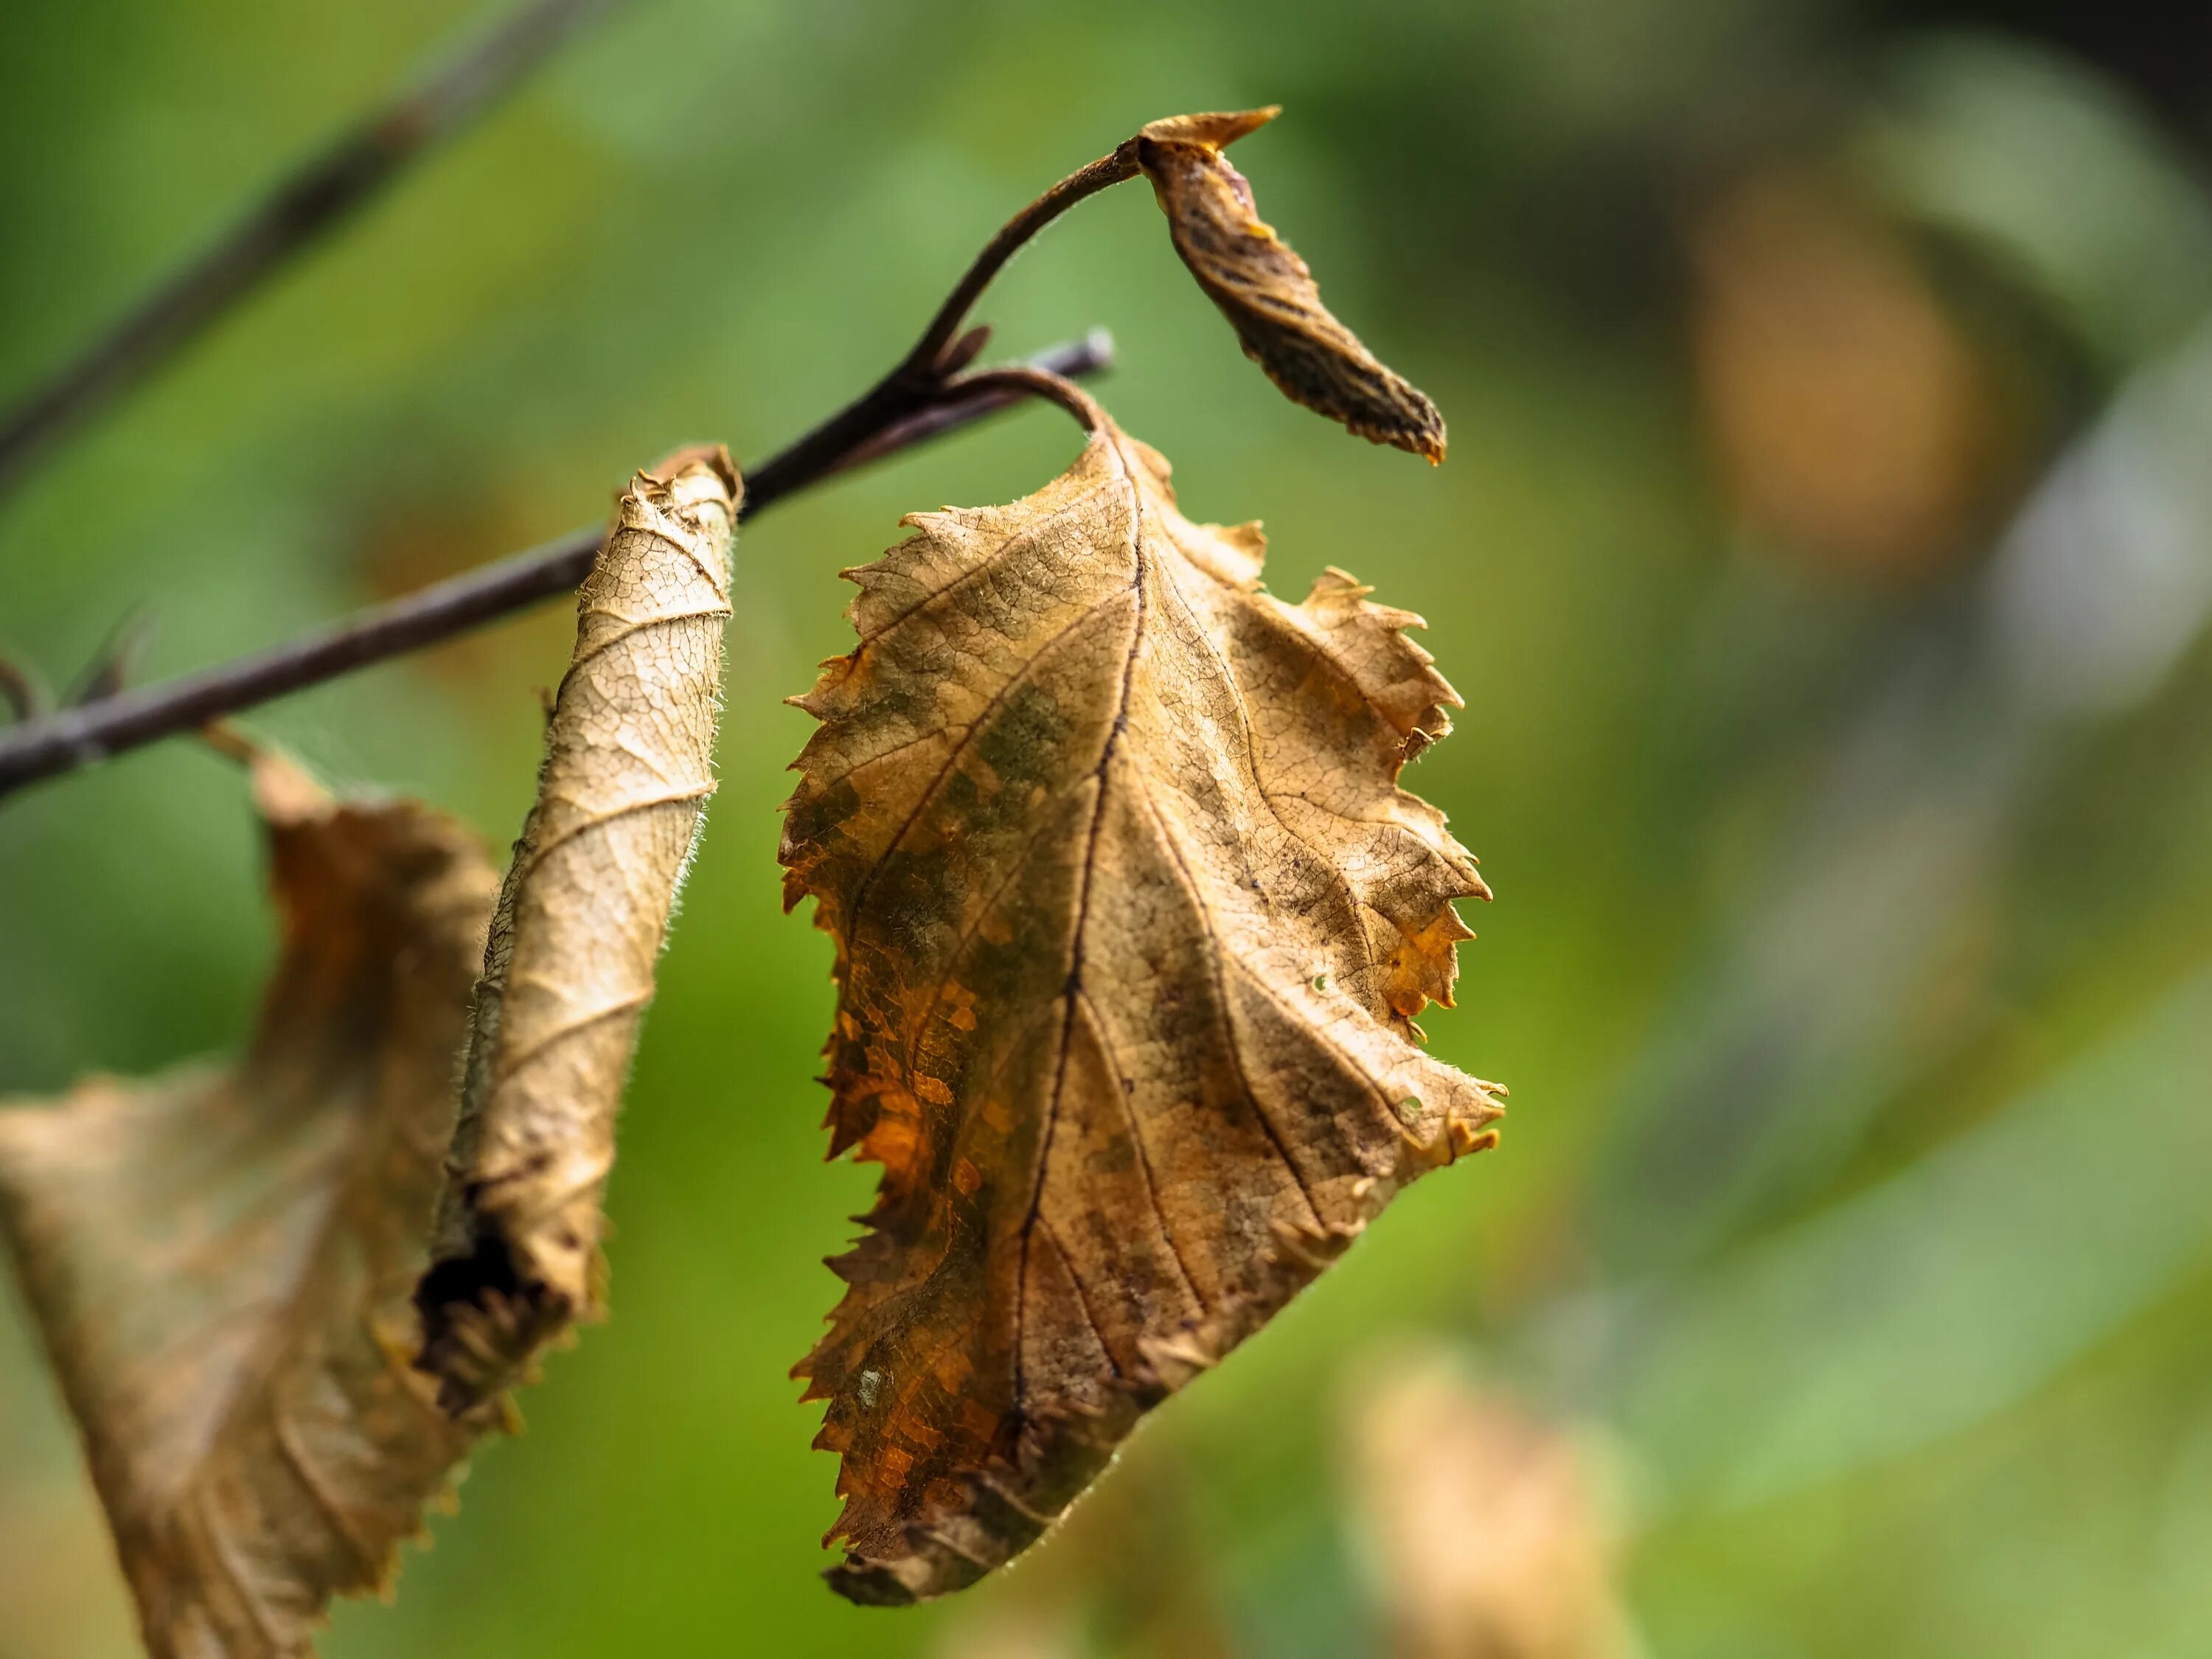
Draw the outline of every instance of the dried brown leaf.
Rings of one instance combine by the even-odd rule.
[[[1250,1334],[1346,1246],[1407,1181],[1494,1139],[1490,1088],[1425,1056],[1412,1018],[1429,1000],[1449,1004],[1462,926],[1451,902],[1486,890],[1437,811],[1396,787],[1404,760],[1444,731],[1455,694],[1402,630],[1419,618],[1368,603],[1365,588],[1334,569],[1295,607],[1261,592],[1258,527],[1194,526],[1177,513],[1164,460],[1091,410],[1096,435],[1062,478],[1012,507],[916,515],[915,537],[854,573],[858,644],[799,702],[824,722],[801,754],[783,848],[788,902],[811,893],[837,947],[838,1010],[829,1048],[832,1146],[885,1166],[868,1234],[833,1265],[850,1286],[824,1339],[797,1370],[830,1405],[818,1444],[842,1453],[839,1590],[859,1601],[908,1601],[962,1587],[1026,1547],[1098,1471],[1138,1416]]]
[[[435,1263],[417,1292],[425,1334],[420,1364],[440,1378],[441,1401],[465,1411],[527,1377],[544,1345],[602,1312],[601,1200],[614,1155],[616,1117],[670,915],[708,796],[738,482],[726,452],[686,452],[633,482],[601,556],[580,591],[575,651],[552,711],[538,793],[500,896],[473,1011],[460,1112],[434,1238]]]
[[[1259,110],[1186,115],[1153,121],[1139,131],[1135,154],[1169,221],[1174,245],[1200,284],[1232,324],[1246,352],[1291,399],[1343,423],[1355,434],[1440,462],[1445,453],[1445,427],[1433,402],[1378,360],[1323,304],[1308,265],[1259,218],[1249,183],[1222,153],[1225,146],[1270,121],[1279,111],[1273,106]]]
[[[330,1597],[382,1586],[405,1539],[493,1413],[451,1421],[408,1364],[415,1336],[410,1293],[426,1259],[426,1229],[454,1115],[453,1070],[495,882],[472,836],[413,804],[335,803],[282,760],[252,760],[256,799],[268,830],[283,948],[250,1054],[235,1069],[191,1066],[147,1083],[88,1079],[56,1108],[0,1112],[0,1214],[21,1281],[83,1439],[150,1650],[160,1659],[304,1655]]]

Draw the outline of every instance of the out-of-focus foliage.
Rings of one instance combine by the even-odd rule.
[[[1626,1659],[1635,1649],[1617,1590],[1615,1518],[1594,1458],[1573,1439],[1504,1394],[1473,1387],[1447,1355],[1413,1358],[1384,1350],[1352,1386],[1350,1483],[1368,1534],[1368,1557],[1393,1650],[1408,1659]]]
[[[906,509],[1019,495],[1066,465],[1066,423],[1030,414],[779,508],[741,544],[717,795],[626,1107],[609,1332],[549,1365],[525,1447],[492,1446],[395,1607],[349,1606],[326,1645],[337,1656],[661,1652],[1348,1656],[1390,1653],[1394,1620],[1344,1426],[1404,1338],[1449,1342],[1528,1410],[1607,1444],[1622,1494],[1616,1593],[1653,1654],[2182,1659],[2212,1631],[2212,1261],[2203,1091],[2212,934],[2212,334],[2202,67],[2144,9],[1671,0],[1050,8],[639,0],[47,470],[0,515],[0,642],[65,684],[134,603],[162,624],[145,672],[196,665],[600,514],[633,465],[694,438],[757,459],[881,370],[1006,212],[1159,110],[1286,106],[1238,149],[1344,315],[1450,420],[1452,459],[1433,472],[1343,438],[1254,376],[1173,257],[1141,185],[1091,203],[1022,260],[985,307],[1011,350],[1106,323],[1121,341],[1115,416],[1171,454],[1193,517],[1264,514],[1280,586],[1339,561],[1435,624],[1428,641],[1470,708],[1409,781],[1449,811],[1498,889],[1434,1050],[1514,1085],[1513,1126],[1494,1162],[1424,1182],[1271,1329],[1162,1410],[1060,1536],[957,1604],[890,1617],[844,1607],[814,1578],[834,1474],[782,1370],[811,1341],[867,1170],[818,1165],[816,1040],[831,1006],[827,942],[777,910],[775,806],[806,721],[776,702],[844,640],[836,568],[874,555]],[[452,7],[91,4],[15,8],[0,70],[0,387],[24,385],[451,25]],[[225,767],[179,744],[0,808],[0,1092],[54,1092],[84,1069],[142,1074],[228,1045],[268,963],[250,820]],[[328,773],[422,793],[484,827],[520,821],[567,627],[562,608],[276,706],[256,721]],[[59,1408],[16,1313],[0,1316],[0,1654],[16,1659],[127,1653],[126,1605]],[[675,315],[695,349],[639,351]]]

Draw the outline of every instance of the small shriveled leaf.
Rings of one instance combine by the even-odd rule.
[[[1149,123],[1137,136],[1136,156],[1169,220],[1173,243],[1200,286],[1228,318],[1248,354],[1291,399],[1340,422],[1358,434],[1440,462],[1445,452],[1445,426],[1433,402],[1382,362],[1328,310],[1306,264],[1258,216],[1249,185],[1223,154],[1224,147],[1268,122],[1279,111],[1274,106],[1254,111],[1184,115]]]
[[[502,889],[474,1006],[460,1109],[434,1238],[435,1263],[417,1291],[425,1330],[421,1366],[437,1376],[448,1408],[465,1411],[527,1376],[544,1345],[602,1311],[601,1202],[614,1154],[616,1118],[672,909],[708,796],[738,482],[726,453],[683,453],[634,482],[592,573],[580,589],[577,644],[552,712],[538,793]]]
[[[836,944],[839,1001],[829,1047],[832,1146],[885,1166],[868,1234],[834,1267],[850,1285],[825,1338],[797,1370],[830,1405],[818,1444],[842,1453],[839,1590],[861,1601],[907,1601],[962,1587],[1027,1546],[1098,1471],[1139,1413],[1224,1356],[1348,1244],[1406,1182],[1493,1139],[1491,1089],[1425,1055],[1411,1019],[1430,999],[1449,1003],[1462,926],[1452,901],[1486,890],[1437,811],[1396,786],[1404,760],[1444,731],[1455,694],[1401,630],[1419,619],[1370,604],[1352,578],[1331,570],[1296,607],[1261,592],[1258,528],[1194,526],[1177,513],[1164,460],[1096,415],[1097,433],[1066,475],[1012,507],[916,516],[917,535],[853,576],[858,644],[799,702],[824,722],[802,753],[783,846],[788,902],[811,893]]]
[[[283,945],[250,1054],[238,1067],[190,1066],[147,1083],[88,1079],[57,1108],[0,1111],[0,1213],[20,1276],[83,1440],[150,1650],[159,1659],[252,1659],[305,1654],[330,1598],[386,1583],[395,1553],[495,1413],[449,1420],[410,1363],[416,1332],[410,1294],[427,1258],[426,1231],[454,1113],[453,1072],[495,880],[472,836],[413,804],[333,803],[283,761],[254,758],[255,796],[268,830]]]

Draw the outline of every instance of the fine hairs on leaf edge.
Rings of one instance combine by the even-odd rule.
[[[603,1317],[605,1300],[600,1197],[613,1161],[616,1119],[677,898],[711,793],[725,624],[731,612],[730,553],[743,488],[726,451],[684,450],[632,481],[593,572],[580,589],[574,656],[556,697],[536,798],[501,892],[474,1000],[457,1127],[434,1235],[433,1264],[416,1295],[424,1331],[417,1366],[439,1378],[441,1404],[465,1411],[532,1376],[539,1352],[579,1322]]]

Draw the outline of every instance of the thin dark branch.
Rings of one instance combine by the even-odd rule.
[[[388,105],[283,178],[257,206],[194,258],[167,277],[108,331],[0,419],[0,496],[20,481],[38,459],[152,373],[284,264],[354,216],[419,155],[480,114],[586,21],[609,9],[617,0],[530,0],[497,26],[446,59]]]
[[[1054,185],[1008,221],[975,258],[940,307],[902,367],[917,374],[941,367],[941,360],[975,304],[1005,265],[1042,229],[1079,202],[1103,189],[1138,175],[1137,142],[1132,139]]]
[[[880,434],[939,402],[945,376],[973,355],[961,328],[977,299],[1012,257],[1045,227],[1087,197],[1139,173],[1133,139],[1054,185],[1010,219],[979,253],[905,357],[867,392],[805,436],[770,465],[779,470],[778,482],[814,482]],[[749,483],[756,488],[763,480],[758,475]]]
[[[891,424],[872,440],[857,446],[830,470],[832,474],[849,471],[1022,401],[1035,389],[1009,383],[1000,378],[1021,370],[985,370],[963,376],[953,383],[961,392],[957,401],[946,400]],[[1084,339],[1033,357],[1024,368],[1054,376],[1079,376],[1110,363],[1114,344],[1108,331],[1098,328]]]
[[[0,795],[337,677],[345,672],[434,643],[574,587],[590,570],[606,532],[593,526],[262,652],[192,674],[30,720],[0,738]],[[792,459],[808,439],[765,462],[749,476],[741,517],[748,517],[821,479],[971,423],[1018,399],[1029,387],[998,385],[997,376],[1018,371],[995,371],[939,384],[934,405],[862,436],[850,453],[801,469]],[[1037,356],[1026,368],[1052,377],[1087,375],[1110,367],[1112,343],[1103,330]]]
[[[135,692],[125,692],[23,724],[0,740],[0,795],[179,732],[367,665],[422,647],[576,586],[590,568],[605,532],[595,526],[254,655]],[[988,339],[987,329],[963,330],[969,312],[998,272],[1040,230],[1086,197],[1139,173],[1133,139],[1054,185],[1007,222],[980,252],[898,366],[843,410],[748,474],[742,517],[835,474],[976,420],[1024,396],[1043,392],[1096,427],[1097,407],[1066,380],[1109,366],[1112,341],[1103,330],[1010,369],[958,376]],[[416,119],[451,121],[520,70],[495,65],[443,77],[425,90]],[[609,0],[553,0],[525,14],[581,15]],[[0,447],[0,481],[5,481],[6,451]]]

